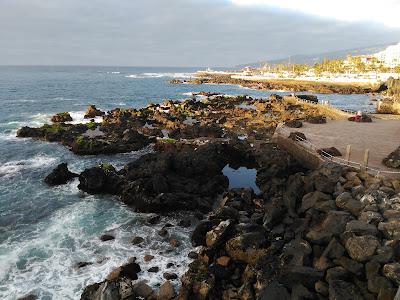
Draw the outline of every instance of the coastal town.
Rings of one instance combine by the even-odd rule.
[[[396,79],[400,77],[400,43],[390,46],[380,52],[357,56],[348,55],[346,59],[330,59],[324,58],[312,65],[291,63],[289,58],[287,63],[282,63],[271,65],[265,62],[258,68],[245,67],[242,71],[214,71],[208,68],[203,74],[231,74],[233,79],[254,80],[270,80],[268,79],[286,80],[315,81],[341,83],[364,83],[375,84],[381,82],[386,81],[391,77]]]

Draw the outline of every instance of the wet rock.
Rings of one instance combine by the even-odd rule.
[[[174,239],[170,240],[170,245],[174,247],[175,248],[179,247],[180,246],[180,242],[178,240]]]
[[[185,218],[179,221],[178,226],[186,228],[188,228],[192,225],[192,221],[191,217],[186,217],[188,218]]]
[[[374,254],[379,245],[378,239],[374,236],[366,235],[367,236],[362,236],[350,237],[345,243],[345,247],[347,251],[351,258],[359,262],[363,262],[369,260]]]
[[[110,282],[117,280],[119,278],[122,268],[121,266],[113,270],[106,276],[106,280]]]
[[[192,251],[190,253],[189,251],[188,257],[191,259],[197,259],[198,258],[198,254],[196,252]]]
[[[113,170],[100,167],[94,167],[86,170],[80,174],[79,179],[80,182],[78,186],[79,189],[90,194],[107,194],[116,195],[121,193],[121,189],[123,182],[122,178]]]
[[[158,231],[158,235],[162,237],[165,237],[169,235],[167,234],[169,234],[167,229],[166,228],[162,228],[162,229]]]
[[[133,245],[138,245],[144,242],[144,238],[143,238],[139,236],[135,237],[134,237],[131,242]]]
[[[158,299],[161,300],[169,300],[174,298],[175,296],[175,291],[173,286],[170,281],[165,281],[160,287],[158,295]]]
[[[29,295],[27,295],[19,298],[16,300],[35,300],[39,298],[35,295],[31,294]]]
[[[91,262],[79,262],[76,264],[76,268],[83,268],[85,267],[94,264]]]
[[[400,263],[390,263],[392,264],[388,264],[384,265],[383,270],[383,274],[388,278],[393,281],[396,285],[400,285]]]
[[[115,238],[113,235],[105,234],[101,236],[100,239],[100,240],[104,242],[107,241],[114,240]]]
[[[77,174],[73,173],[69,171],[66,163],[60,163],[49,175],[48,174],[44,180],[48,185],[53,186],[57,185],[66,184],[66,183],[74,178],[80,176]]]
[[[174,280],[178,278],[178,275],[174,273],[170,273],[166,272],[163,275],[163,277],[167,280]]]
[[[152,225],[158,224],[160,222],[161,218],[161,216],[154,214],[146,218],[146,222]]]
[[[156,267],[152,267],[148,269],[148,272],[152,273],[156,273],[159,272],[159,267],[155,266]]]
[[[145,255],[144,257],[144,261],[147,262],[148,262],[154,259],[154,256],[152,255]]]
[[[102,111],[98,109],[97,109],[95,105],[89,105],[84,116],[85,119],[94,119],[96,117],[100,116],[104,116],[105,114],[106,113]]]
[[[57,114],[51,117],[51,122],[56,123],[61,123],[73,121],[72,117],[71,116],[68,112],[60,112],[62,113],[57,113]]]
[[[138,274],[141,270],[140,266],[136,263],[129,263],[127,264],[122,266],[121,269],[120,276],[123,276],[129,279],[134,280],[138,279],[137,272]]]
[[[99,283],[95,283],[91,285],[85,287],[85,288],[81,295],[81,300],[95,300],[100,299],[115,300],[120,298],[119,292],[117,287],[114,283],[108,284],[108,282],[103,282]]]

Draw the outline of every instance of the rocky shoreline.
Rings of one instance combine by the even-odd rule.
[[[178,80],[176,79],[169,82],[173,84],[225,84],[238,85],[240,86],[258,90],[281,90],[293,92],[311,92],[325,94],[337,93],[338,94],[358,94],[379,93],[387,89],[385,84],[373,86],[365,84],[352,84],[319,82],[292,80],[289,79],[285,80],[274,79],[268,80],[250,80],[232,78],[230,74],[223,74],[197,73],[195,78],[190,80]]]
[[[165,214],[178,211],[189,211],[197,220],[191,239],[194,250],[188,257],[192,262],[178,285],[178,275],[167,270],[152,269],[163,273],[164,283],[157,288],[151,287],[140,278],[141,267],[134,258],[107,275],[104,281],[86,287],[80,298],[85,300],[116,299],[382,299],[394,299],[400,282],[400,181],[378,177],[330,164],[323,165],[315,170],[310,170],[299,164],[294,158],[271,141],[271,137],[277,124],[284,122],[291,126],[299,126],[305,121],[323,123],[327,117],[316,107],[303,105],[294,98],[273,95],[268,99],[253,99],[246,96],[230,97],[212,94],[201,100],[167,101],[159,105],[151,104],[141,109],[115,109],[106,113],[92,107],[87,110],[103,116],[103,123],[90,122],[86,124],[55,123],[38,128],[24,127],[18,131],[18,136],[61,143],[78,155],[108,154],[135,151],[153,143],[155,152],[145,155],[117,170],[108,163],[86,169],[80,174],[70,173],[66,164],[59,165],[45,180],[48,185],[64,184],[75,177],[79,178],[79,189],[90,194],[111,194],[138,212]],[[261,192],[256,194],[249,188],[229,189],[229,180],[221,171],[227,164],[237,170],[240,166],[257,170],[256,183]],[[159,235],[167,235],[170,224],[165,224]],[[179,240],[170,240],[171,247],[179,247]],[[179,222],[182,226],[191,222],[184,218]],[[158,216],[154,214],[152,222],[159,222]],[[58,117],[69,119],[67,115],[62,114]],[[137,239],[134,244],[144,242]],[[114,238],[103,236],[104,240]]]

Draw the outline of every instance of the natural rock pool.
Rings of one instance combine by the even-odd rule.
[[[239,167],[238,169],[234,169],[228,164],[222,169],[223,173],[229,180],[229,189],[238,188],[251,188],[257,196],[261,191],[256,183],[257,171],[255,168],[251,169],[244,167]]]

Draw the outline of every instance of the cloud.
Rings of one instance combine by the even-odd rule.
[[[330,18],[343,21],[358,22],[374,22],[383,24],[392,27],[400,27],[400,19],[398,15],[400,8],[400,1],[396,0],[313,0],[230,0],[235,4],[243,6],[246,5],[263,5],[271,7],[276,7],[282,9],[288,9],[294,11],[313,15],[325,18]]]
[[[375,24],[350,23],[312,17],[302,14],[273,9],[261,9],[257,6],[236,5],[230,1],[221,0],[67,0],[0,0],[0,64],[44,64],[93,65],[168,66],[229,66],[298,54],[309,54],[361,47],[396,41],[400,35],[400,30]]]

